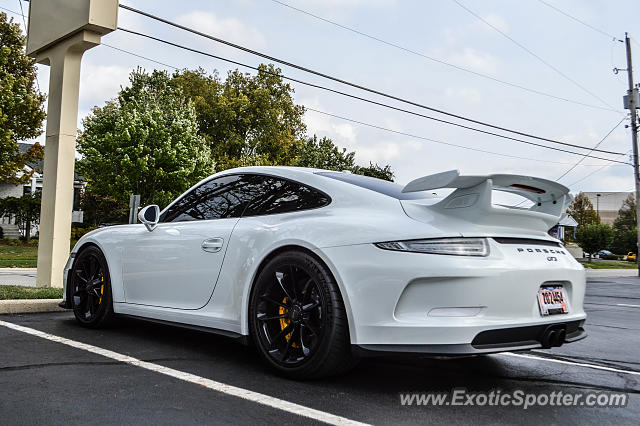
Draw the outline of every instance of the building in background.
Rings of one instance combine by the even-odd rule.
[[[617,218],[619,209],[622,207],[623,203],[633,192],[582,192],[588,198],[594,206],[594,210],[599,214],[602,223],[613,225],[614,220]]]
[[[26,194],[42,191],[43,181],[43,169],[44,159],[36,163],[31,163],[26,166],[28,172],[35,170],[30,182],[23,184],[17,184],[0,182],[0,199],[11,197],[21,197]],[[83,222],[83,216],[79,206],[80,197],[86,185],[84,178],[76,173],[74,176],[73,222]],[[14,218],[10,216],[0,216],[0,227],[3,231],[4,237],[9,238],[17,238],[24,234],[24,231],[19,229]],[[32,145],[25,143],[18,143],[19,148],[24,154]],[[32,228],[32,236],[40,229],[36,223]]]
[[[566,236],[575,237],[575,233],[578,223],[570,214],[564,213],[556,226],[552,228],[549,232],[550,235],[559,239],[564,240]]]

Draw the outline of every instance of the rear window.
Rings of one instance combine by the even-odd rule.
[[[428,192],[420,192],[402,193],[403,186],[395,183],[371,177],[348,173],[340,172],[316,172],[316,174],[338,180],[395,198],[401,200],[432,198],[433,196]]]

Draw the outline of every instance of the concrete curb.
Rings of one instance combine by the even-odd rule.
[[[593,269],[585,268],[587,278],[608,278],[623,277],[637,277],[638,273],[637,269]]]
[[[49,312],[58,312],[67,311],[57,306],[63,299],[18,299],[14,300],[0,300],[0,314],[15,314],[26,313]]]

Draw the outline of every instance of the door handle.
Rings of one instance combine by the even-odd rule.
[[[207,239],[202,242],[201,247],[204,251],[209,252],[216,252],[220,251],[223,246],[224,240],[221,238],[209,238],[211,239]]]

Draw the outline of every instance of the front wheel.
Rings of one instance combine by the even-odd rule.
[[[300,251],[291,251],[279,254],[266,265],[258,276],[251,295],[249,314],[251,334],[261,356],[267,363],[279,373],[287,377],[298,379],[318,378],[345,372],[355,364],[351,352],[348,325],[345,308],[336,282],[326,266],[310,255]]]
[[[101,250],[94,246],[89,246],[78,253],[72,268],[70,276],[70,283],[72,291],[71,303],[75,317],[80,324],[89,328],[96,328],[106,325],[113,317],[113,306],[109,272],[106,260]]]

